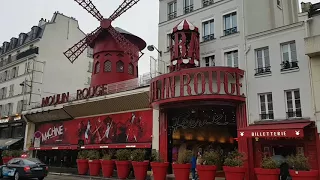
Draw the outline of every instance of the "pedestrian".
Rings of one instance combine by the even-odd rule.
[[[192,179],[193,180],[197,179],[196,178],[196,171],[197,157],[197,153],[194,151],[191,161],[192,169],[191,167]]]

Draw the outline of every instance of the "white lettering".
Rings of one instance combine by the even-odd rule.
[[[42,142],[46,141],[47,140],[55,137],[61,135],[63,135],[64,131],[64,129],[63,125],[61,125],[58,127],[53,126],[53,127],[48,129],[47,132],[43,133],[42,134]]]
[[[287,133],[286,135],[286,131],[279,131],[275,132],[271,131],[266,131],[262,132],[251,132],[251,136],[254,137],[271,137],[269,136],[274,137],[272,136],[277,137],[286,137]]]

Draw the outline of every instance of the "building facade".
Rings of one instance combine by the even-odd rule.
[[[20,33],[17,38],[14,37],[10,39],[10,42],[4,42],[0,49],[0,118],[4,121],[13,122],[21,118],[21,111],[29,109],[38,106],[43,97],[50,95],[72,90],[87,85],[88,87],[91,73],[92,59],[85,54],[80,57],[81,60],[72,65],[64,56],[63,53],[66,47],[71,45],[86,36],[79,28],[78,21],[71,17],[68,17],[60,13],[55,12],[51,20],[47,20],[41,19],[37,25],[32,27],[30,32],[24,33]],[[8,127],[2,127],[0,132],[8,132],[9,136],[0,136],[0,138],[6,138],[17,137],[12,129]],[[68,71],[74,68],[79,69],[76,71]],[[23,133],[20,138],[24,137]],[[25,126],[25,123],[20,124]]]

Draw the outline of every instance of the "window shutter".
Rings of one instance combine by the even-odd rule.
[[[269,53],[269,49],[268,48],[264,50],[264,55],[265,63],[265,67],[269,67],[270,66]]]
[[[6,98],[7,92],[7,88],[6,86],[3,90],[3,98]]]
[[[293,62],[297,61],[297,58],[296,45],[295,43],[290,43],[290,47],[291,53],[290,51],[291,55],[291,62]]]
[[[18,74],[19,70],[19,66],[17,66],[16,69],[15,73],[15,77],[18,77],[19,73]]]
[[[13,103],[9,103],[8,106],[9,106],[8,115],[12,115],[13,109]]]

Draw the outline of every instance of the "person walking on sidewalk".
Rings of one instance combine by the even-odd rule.
[[[192,180],[196,180],[196,170],[197,158],[197,154],[198,153],[194,152],[191,160],[191,164],[192,166],[191,170],[192,176]]]

